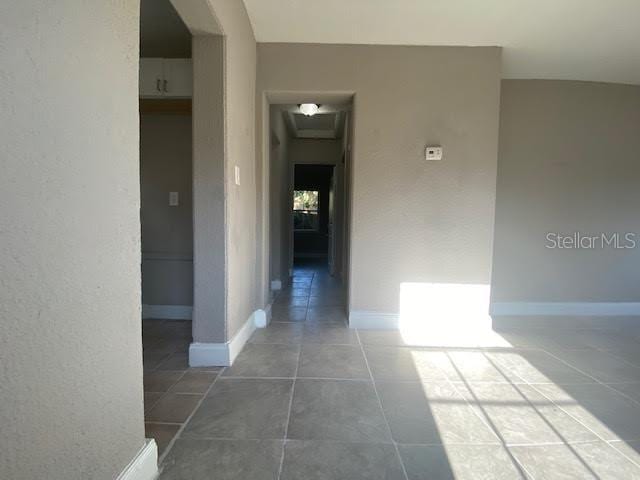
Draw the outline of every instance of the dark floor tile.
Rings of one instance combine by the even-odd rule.
[[[310,288],[303,286],[289,286],[289,287],[281,291],[277,296],[278,299],[284,298],[299,297],[303,297],[308,298],[310,293]]]
[[[310,287],[312,283],[313,277],[303,276],[294,276],[292,279],[292,286],[295,287]]]
[[[307,309],[306,321],[310,323],[346,323],[347,317],[344,307],[338,306],[319,306],[317,307],[311,307]]]
[[[296,381],[288,431],[288,438],[306,440],[335,440],[349,442],[390,442],[390,436],[372,384],[364,381],[330,380],[311,380],[300,379]]]
[[[463,445],[437,446],[398,445],[400,453],[409,480],[512,480],[526,478],[524,474],[502,446],[492,445]]]
[[[164,392],[144,392],[144,409],[146,415],[151,409],[164,394]]]
[[[157,353],[144,351],[143,356],[143,364],[145,372],[150,372],[156,369],[161,364],[168,359],[172,355],[169,353]]]
[[[167,393],[151,408],[145,419],[150,422],[177,423],[181,423],[185,422],[197,406],[203,396],[191,394]]]
[[[360,346],[306,344],[302,346],[298,370],[298,377],[314,377],[329,378],[352,379],[369,379],[370,377],[361,348]]]
[[[189,368],[188,357],[188,353],[175,353],[166,360],[160,364],[157,368],[158,371],[163,370],[171,370],[175,371],[180,370],[185,370]]]
[[[306,318],[307,311],[307,307],[281,307],[274,305],[272,308],[272,322],[304,322]]]
[[[144,372],[144,390],[151,392],[165,392],[181,378],[184,372],[180,371],[156,371],[152,372]]]
[[[640,383],[634,382],[630,383],[619,383],[609,384],[610,387],[630,397],[636,401],[640,403]]]
[[[285,446],[285,455],[281,480],[389,480],[404,480],[404,475],[394,446],[390,444],[337,443],[333,442],[304,441],[288,440]]]
[[[205,394],[219,373],[215,373],[194,371],[187,371],[181,379],[169,389],[170,392],[179,393],[192,393]]]
[[[277,480],[282,448],[282,441],[264,440],[260,441],[244,440],[198,440],[179,438],[175,443],[163,464],[160,480]]]
[[[333,295],[311,295],[309,298],[308,305],[309,307],[330,306],[339,306],[344,308],[345,302],[344,295],[340,294],[335,294]],[[314,293],[316,292],[314,289]]]
[[[280,308],[299,307],[306,308],[308,305],[308,301],[309,301],[307,296],[280,296],[282,297],[277,297],[273,304],[273,307]]]
[[[358,339],[355,330],[349,328],[344,325],[305,324],[304,327],[302,342],[305,343],[325,344],[346,345],[358,345]]]
[[[249,343],[283,344],[298,344],[302,342],[304,327],[302,323],[272,323],[268,327],[257,329],[252,336]]]
[[[156,442],[158,450],[158,456],[161,456],[164,452],[166,448],[177,433],[181,426],[172,424],[150,423],[145,423],[145,436],[148,438],[153,438]]]
[[[226,379],[219,378],[184,430],[183,437],[211,438],[274,439],[283,439],[293,384],[292,380],[227,379]]]
[[[284,377],[293,378],[295,375],[299,355],[300,345],[255,344],[249,342],[238,356],[231,367],[225,369],[222,375],[226,377],[238,376],[243,377]]]

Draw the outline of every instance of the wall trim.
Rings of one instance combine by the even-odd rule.
[[[120,474],[116,480],[153,480],[157,478],[158,472],[158,468],[157,464],[158,456],[157,446],[154,439],[145,439],[145,444],[131,461]]]
[[[349,311],[349,328],[368,329],[388,329],[397,330],[399,327],[399,314],[395,313],[390,313],[370,311]]]
[[[223,343],[208,343],[192,342],[189,348],[189,363],[190,367],[218,366],[231,366],[238,355],[241,351],[256,328],[264,328],[267,324],[268,313],[263,309],[259,309],[254,311],[243,325],[230,341]]]
[[[272,303],[270,303],[264,308],[265,316],[265,327],[266,327],[271,323],[272,317]],[[259,325],[258,328],[262,328]]]
[[[279,280],[272,280],[271,283],[271,290],[278,291],[282,289],[282,284],[281,280],[277,279]]]
[[[192,315],[193,307],[188,305],[158,305],[142,304],[142,319],[159,319],[182,320],[192,320]]]
[[[490,315],[501,316],[610,316],[640,316],[640,303],[634,302],[495,302],[490,304]]]

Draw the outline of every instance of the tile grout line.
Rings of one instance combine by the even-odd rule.
[[[565,410],[562,406],[558,404],[551,398],[533,385],[531,385],[536,391],[542,395],[577,422],[591,432],[598,438],[619,453],[625,458],[640,468],[640,462],[631,458],[621,450],[612,445],[615,440],[611,441],[604,438],[573,415]],[[543,349],[544,352],[552,357],[595,381],[592,385],[598,384],[613,391],[630,400],[640,406],[640,402],[610,386],[591,375],[554,354],[548,351]],[[622,439],[618,439],[624,443],[627,442]]]
[[[384,410],[381,399],[378,392],[377,387],[370,368],[369,363],[364,350],[359,334],[358,329],[355,329],[356,335],[365,363],[374,391],[381,413],[386,425],[390,441],[394,448],[396,455],[401,467],[405,480],[409,480],[405,465],[399,451],[398,445],[393,436],[390,425]]]
[[[302,353],[302,347],[301,343],[298,347],[298,356],[296,366],[292,383],[287,416],[285,425],[284,438],[282,444],[282,451],[277,474],[277,480],[280,480],[282,474],[284,463],[286,443],[287,443],[288,431],[291,415],[293,401],[296,382],[297,377]]]
[[[221,377],[223,372],[225,371],[227,367],[225,367],[220,370],[211,384],[202,396],[193,410],[181,425],[177,432],[170,441],[162,454],[158,459],[159,475],[162,471],[162,465],[164,461],[167,457],[174,445],[176,441],[181,435],[187,425],[198,410],[205,399],[214,386]]]
[[[464,386],[470,395],[474,399],[478,409],[474,408],[470,401],[464,395],[459,389],[457,385],[454,385],[446,371],[442,372],[456,392],[468,403],[469,407],[492,432],[496,436],[507,455],[514,466],[519,472],[522,478],[526,479],[535,480],[535,478],[515,456],[509,448],[508,443],[490,416],[485,410],[468,382],[451,357],[450,352],[443,351],[449,363],[455,371],[457,376],[461,379],[460,383]],[[481,415],[475,410],[479,410],[483,413]]]
[[[188,370],[184,370],[180,376],[168,387],[166,391],[162,392],[148,392],[143,390],[143,397],[145,393],[163,393],[149,408],[148,413],[145,412],[144,417],[144,423],[151,423],[147,421],[147,415],[152,412],[152,411],[159,403],[162,400],[170,393],[178,393],[176,392],[171,392],[170,389],[174,387],[178,383],[179,383],[186,374]],[[165,370],[165,372],[169,372],[173,370]],[[144,382],[144,371],[143,373],[143,384]],[[157,373],[155,371],[148,373]],[[147,406],[143,404],[143,408]]]
[[[561,443],[566,446],[578,461],[582,464],[585,469],[597,479],[599,477],[594,470],[573,446],[553,424],[533,403],[522,391],[522,388],[512,382],[507,383],[516,391],[529,407],[533,409],[539,417],[556,436],[556,437],[562,441]],[[507,367],[497,365],[494,359],[490,358],[487,354],[483,352],[482,355],[503,378],[509,380],[507,376],[502,369]],[[515,373],[516,376],[522,378],[521,376]],[[520,462],[524,470],[524,465]]]

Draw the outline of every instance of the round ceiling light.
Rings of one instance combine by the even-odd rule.
[[[307,116],[312,116],[318,113],[319,108],[319,104],[309,103],[303,103],[305,104],[300,104],[299,108],[301,113]]]

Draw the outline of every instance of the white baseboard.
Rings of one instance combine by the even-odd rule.
[[[146,439],[145,444],[125,469],[120,474],[117,478],[117,480],[153,480],[157,478],[158,472],[157,462],[158,458],[157,446],[154,439]]]
[[[192,320],[192,315],[193,307],[186,305],[158,305],[142,304],[142,319],[160,319],[183,320]]]
[[[195,342],[190,345],[189,352],[189,365],[192,367],[217,366],[231,366],[233,362],[244,346],[250,337],[257,328],[264,328],[267,324],[267,311],[260,309],[252,313],[250,317],[230,341],[223,343],[203,343]]]
[[[495,302],[490,305],[490,315],[501,316],[616,316],[640,316],[640,303],[630,302]]]
[[[272,317],[272,303],[269,303],[264,309],[265,318],[264,319],[265,322],[264,327],[259,326],[261,325],[256,324],[257,328],[263,328],[267,327],[271,323]]]
[[[399,314],[395,313],[390,313],[367,311],[349,311],[349,328],[368,329],[392,329],[397,330],[399,327]]]
[[[271,283],[271,290],[276,291],[278,291],[282,289],[282,284],[281,280],[272,280]]]

